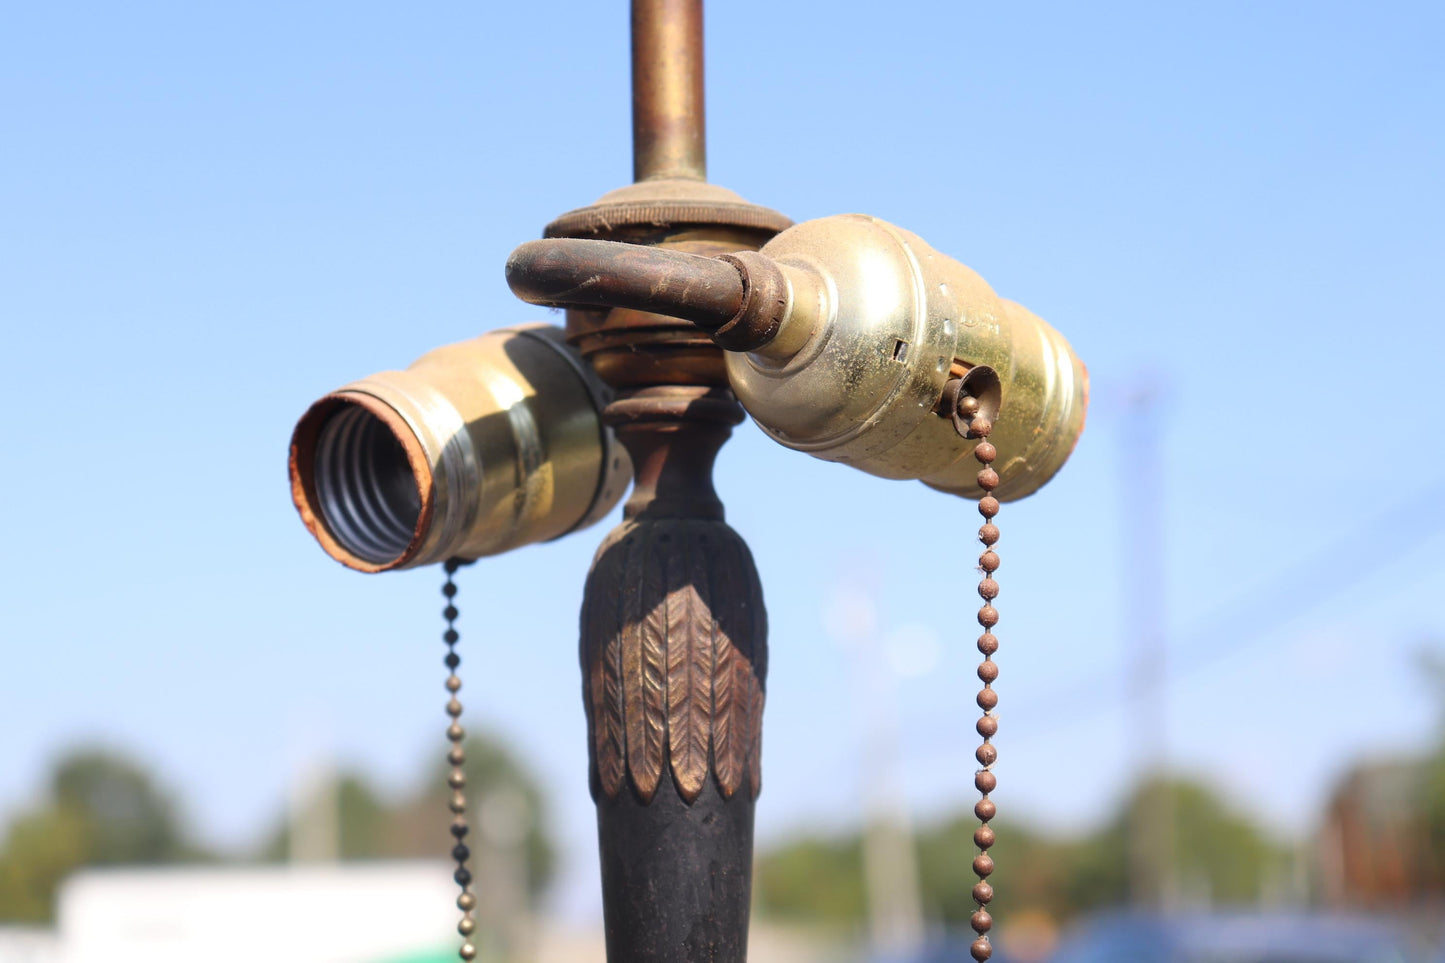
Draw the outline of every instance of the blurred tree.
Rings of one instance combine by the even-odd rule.
[[[998,894],[995,906],[1002,912],[1013,913],[1022,908],[1039,909],[1057,919],[1072,913],[1071,892],[1075,877],[1087,863],[1079,855],[1089,847],[1089,838],[1081,841],[1051,838],[1011,820],[993,822],[996,835],[997,868],[990,878]],[[921,834],[919,868],[926,909],[931,918],[963,926],[975,908],[970,894],[977,880],[970,863],[977,850],[971,838],[979,823],[970,810]],[[1120,883],[1105,884],[1122,888]]]
[[[55,892],[63,878],[81,866],[123,863],[153,863],[200,857],[204,854],[185,842],[173,802],[138,763],[112,751],[92,749],[70,752],[58,761],[50,778],[47,796],[40,806],[13,819],[0,844],[0,920],[43,922],[52,918]]]
[[[1331,795],[1317,842],[1319,895],[1326,904],[1339,907],[1382,909],[1415,905],[1445,896],[1445,655],[1439,640],[1425,640],[1416,653],[1419,676],[1432,691],[1438,714],[1435,748],[1422,755],[1389,755],[1358,763],[1342,776]]]
[[[53,918],[55,894],[63,878],[86,861],[88,828],[82,814],[76,811],[50,807],[21,815],[9,827],[0,850],[0,921],[32,923],[48,922]]]
[[[1230,809],[1204,784],[1189,780],[1156,778],[1137,786],[1113,821],[1078,854],[1081,861],[1073,875],[1075,888],[1069,901],[1081,910],[1121,902],[1122,893],[1113,892],[1110,883],[1126,881],[1127,864],[1118,861],[1124,858],[1127,837],[1157,793],[1170,794],[1166,811],[1172,812],[1173,864],[1171,871],[1176,890],[1188,901],[1209,904],[1240,904],[1258,902],[1268,881],[1285,872],[1291,858],[1287,849],[1276,843],[1246,817]]]
[[[1102,829],[1079,837],[1053,837],[1008,820],[995,823],[998,867],[991,879],[999,895],[995,906],[1002,912],[1037,911],[1059,921],[1088,910],[1125,904],[1129,898],[1127,837],[1153,792],[1170,792],[1174,816],[1174,872],[1185,892],[1202,901],[1237,903],[1258,901],[1269,878],[1277,878],[1290,857],[1258,828],[1223,804],[1205,785],[1185,780],[1152,780],[1136,788]],[[866,917],[860,845],[855,834],[828,840],[808,838],[773,849],[760,857],[757,873],[760,912],[801,921],[857,924]],[[917,845],[920,880],[927,915],[934,920],[963,926],[973,910],[972,835],[978,821],[967,811],[919,833]]]
[[[471,825],[482,841],[477,846],[516,846],[522,858],[528,892],[534,899],[544,891],[554,876],[556,861],[555,848],[548,831],[545,797],[534,776],[496,737],[486,733],[469,733],[465,742],[467,789]],[[431,773],[412,826],[434,826],[426,853],[450,852],[452,841],[444,826],[449,823],[447,804],[451,794],[445,780],[450,768],[443,762]],[[422,819],[422,812],[430,814],[429,819]]]
[[[490,845],[518,848],[527,892],[533,898],[539,896],[551,880],[555,869],[555,850],[546,826],[545,800],[538,782],[496,736],[485,733],[469,733],[465,743],[468,804],[473,833],[468,841],[481,861]],[[450,768],[442,760],[411,792],[389,800],[377,793],[360,773],[346,771],[338,775],[334,793],[320,793],[318,799],[332,799],[337,808],[338,854],[342,860],[398,858],[448,858],[454,842],[448,831],[450,790],[445,780]],[[264,859],[281,860],[290,856],[290,822],[283,818],[260,850]]]
[[[178,824],[173,801],[156,787],[153,779],[136,762],[107,751],[89,750],[69,754],[59,762],[51,780],[50,794],[53,806],[80,814],[87,832],[86,863],[149,863],[173,860],[188,855]]]
[[[1437,731],[1435,748],[1419,765],[1416,805],[1426,838],[1418,851],[1419,858],[1427,864],[1421,869],[1422,885],[1438,896],[1445,888],[1445,653],[1439,640],[1431,640],[1424,643],[1419,650],[1418,661],[1423,675],[1430,686],[1437,706]]]
[[[391,814],[390,807],[380,799],[361,773],[344,770],[335,776],[334,794],[322,794],[312,805],[323,805],[333,802],[336,807],[337,854],[341,859],[356,860],[385,858],[393,854],[388,851]],[[291,845],[292,821],[287,817],[273,830],[261,851],[261,859],[268,861],[283,861],[293,856]]]
[[[755,870],[755,895],[759,911],[773,917],[857,928],[866,917],[861,841],[856,834],[836,839],[803,838],[764,853],[758,860]]]
[[[1445,893],[1445,745],[1440,745],[1421,765],[1417,784],[1419,796],[1417,801],[1420,821],[1423,825],[1425,838],[1416,853],[1424,864],[1420,872],[1422,889],[1428,889],[1429,894],[1437,897]]]

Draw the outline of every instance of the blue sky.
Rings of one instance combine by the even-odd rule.
[[[1121,491],[1125,398],[1144,379],[1160,386],[1169,676],[1166,742],[1171,765],[1206,775],[1285,834],[1306,831],[1334,777],[1362,754],[1412,752],[1433,740],[1437,712],[1414,658],[1445,632],[1444,447],[1436,440],[1445,342],[1443,9],[1437,4],[831,3],[732,2],[708,10],[710,178],[798,220],[856,210],[898,222],[1063,330],[1092,371],[1096,402],[1078,453],[1050,487],[1002,513],[1000,807],[1060,826],[1086,825],[1118,798],[1147,740],[1119,705],[1131,584],[1123,554],[1135,507]],[[300,760],[324,753],[403,786],[442,752],[438,572],[359,576],[324,558],[297,523],[284,480],[284,451],[294,417],[328,388],[489,328],[545,316],[508,294],[501,268],[511,247],[631,176],[624,4],[177,4],[34,3],[9,11],[0,51],[0,320],[7,432],[0,513],[10,544],[0,561],[0,814],[25,804],[54,751],[100,738],[153,760],[208,839],[241,847],[270,823]],[[916,484],[887,482],[785,451],[743,425],[717,469],[731,523],[750,540],[764,578],[773,630],[761,837],[852,822],[863,790],[852,657],[827,635],[825,611],[841,583],[868,585],[881,627],[944,639],[928,670],[898,682],[907,798],[924,817],[971,794],[972,589],[938,560],[972,548],[973,509]],[[514,740],[552,789],[580,906],[594,872],[574,634],[582,575],[607,524],[464,572],[461,598],[469,710]]]

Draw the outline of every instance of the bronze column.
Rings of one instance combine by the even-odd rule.
[[[582,618],[581,649],[591,762],[591,787],[597,805],[608,957],[612,961],[738,961],[745,959],[751,880],[753,809],[761,778],[761,722],[766,661],[766,627],[761,590],[748,547],[726,523],[710,479],[714,457],[742,413],[725,390],[679,385],[651,387],[630,393],[607,410],[637,467],[636,491],[625,507],[625,521],[602,543],[587,582]]]
[[[587,581],[581,619],[581,657],[593,797],[597,804],[607,950],[611,963],[730,963],[745,960],[751,883],[753,810],[761,779],[761,723],[767,651],[762,593],[750,551],[727,523],[711,479],[714,456],[744,415],[728,387],[721,350],[688,322],[633,309],[568,309],[567,336],[618,394],[605,415],[633,460],[637,483],[621,524],[602,542]],[[632,0],[634,183],[553,221],[544,236],[617,240],[709,255],[755,250],[791,222],[705,180],[701,0]]]

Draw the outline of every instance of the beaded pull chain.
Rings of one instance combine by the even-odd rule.
[[[998,678],[998,669],[992,658],[1000,643],[992,631],[1000,616],[993,604],[1000,588],[993,576],[1001,562],[993,547],[999,539],[999,529],[993,520],[1001,504],[992,493],[1001,479],[992,464],[997,454],[995,446],[987,440],[993,424],[980,413],[980,400],[959,390],[954,424],[965,437],[978,439],[973,455],[982,466],[977,475],[977,484],[984,494],[978,501],[978,510],[985,520],[977,535],[984,548],[977,565],[983,576],[976,589],[983,602],[976,618],[984,630],[976,644],[984,658],[976,671],[983,685],[975,700],[983,713],[976,723],[976,730],[983,740],[974,754],[981,767],[975,774],[974,783],[981,796],[973,810],[981,825],[973,833],[973,840],[979,851],[972,861],[972,869],[979,879],[971,891],[976,907],[969,920],[977,936],[969,949],[973,958],[980,963],[991,959],[993,952],[989,933],[994,923],[988,907],[994,897],[994,890],[988,879],[995,867],[989,851],[996,839],[995,832],[989,824],[996,814],[996,804],[989,798],[998,783],[992,769],[998,754],[991,740],[998,730],[996,707],[999,699],[991,684]]]
[[[464,913],[457,927],[464,941],[458,951],[461,959],[469,961],[475,958],[477,951],[470,938],[475,929],[474,911],[477,901],[470,887],[472,876],[466,864],[471,854],[465,839],[469,830],[466,814],[464,752],[462,744],[466,732],[458,721],[464,709],[456,696],[462,685],[457,672],[461,660],[455,648],[460,636],[454,625],[459,613],[455,603],[457,587],[452,577],[465,562],[450,560],[443,565],[446,577],[441,593],[448,599],[443,612],[447,625],[443,638],[449,650],[443,661],[449,671],[445,686],[451,697],[446,705],[446,713],[452,719],[445,733],[451,745],[446,758],[452,767],[446,780],[452,791],[449,806],[454,817],[449,830],[455,841],[451,854],[457,865],[453,879],[462,888],[456,906]]]

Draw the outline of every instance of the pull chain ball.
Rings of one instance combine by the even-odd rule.
[[[984,547],[977,566],[983,575],[976,589],[983,602],[976,619],[984,630],[976,643],[984,658],[976,671],[983,685],[975,700],[983,712],[975,728],[983,740],[975,755],[981,767],[976,773],[974,783],[981,796],[973,811],[981,823],[972,836],[979,853],[973,858],[972,869],[979,879],[971,893],[977,907],[969,919],[977,937],[969,949],[974,960],[982,962],[992,958],[992,946],[989,934],[994,921],[987,908],[995,896],[988,878],[996,868],[989,852],[996,838],[990,823],[996,815],[996,807],[990,796],[997,786],[992,767],[997,760],[997,752],[991,741],[998,728],[996,709],[998,698],[991,685],[998,678],[998,669],[992,658],[1000,643],[992,631],[1000,616],[993,603],[1000,590],[993,576],[1001,562],[994,549],[1000,532],[993,520],[999,511],[1000,503],[992,494],[1000,479],[992,464],[997,455],[995,447],[987,439],[992,429],[991,421],[981,415],[979,399],[960,393],[956,423],[967,422],[966,437],[979,439],[973,454],[982,467],[977,475],[977,484],[984,492],[978,503],[978,510],[984,521],[977,536]]]
[[[464,751],[462,745],[465,733],[458,720],[462,712],[462,706],[456,695],[462,686],[457,671],[461,661],[455,647],[460,637],[454,625],[459,613],[455,603],[457,588],[453,576],[463,563],[451,559],[443,565],[446,577],[441,593],[448,599],[443,612],[447,627],[443,637],[448,649],[444,662],[449,672],[445,685],[450,697],[445,710],[451,721],[445,733],[451,745],[446,756],[451,768],[447,778],[448,785],[452,791],[449,806],[454,816],[450,829],[454,842],[451,854],[457,865],[453,878],[462,890],[456,904],[463,914],[457,929],[464,940],[458,951],[461,959],[469,961],[476,957],[478,951],[469,939],[475,929],[474,911],[477,902],[470,888],[472,876],[466,865],[471,853],[465,840],[469,830],[466,814]]]

